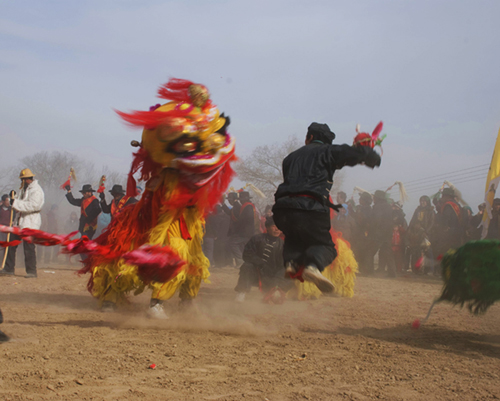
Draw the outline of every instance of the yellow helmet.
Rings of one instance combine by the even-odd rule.
[[[29,168],[27,168],[22,170],[21,170],[19,178],[21,179],[34,177],[35,176]]]

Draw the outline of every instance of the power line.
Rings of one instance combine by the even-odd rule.
[[[416,187],[427,184],[427,183],[436,182],[442,182],[445,180],[450,180],[461,179],[465,177],[479,174],[482,175],[486,176],[488,170],[476,170],[474,171],[470,171],[468,172],[451,175],[441,178],[436,178],[421,182],[407,185],[405,183],[405,187]]]
[[[430,187],[428,188],[424,188],[417,191],[407,192],[410,194],[414,194],[419,192],[423,192],[424,193],[429,191],[431,192],[435,191],[436,192],[439,190],[435,187]],[[475,179],[468,179],[470,180],[466,180],[458,182],[457,181],[457,185],[477,180]]]
[[[483,173],[479,174],[460,177],[459,177],[451,184],[458,184],[462,182],[465,182],[479,179],[481,178],[485,178],[485,176]],[[443,181],[439,181],[439,182],[430,183],[426,183],[419,186],[408,189],[407,192],[413,192],[418,191],[423,189],[432,188],[438,186]]]
[[[455,173],[477,169],[487,167],[489,167],[489,164],[479,165],[481,166],[470,167],[465,169],[457,170],[450,172],[437,175],[435,175],[425,178],[418,179],[416,180],[409,181],[405,184],[410,184],[415,182],[422,181],[443,176],[448,176]]]
[[[479,170],[489,166],[489,164],[481,165],[453,171],[448,173],[444,173],[425,178],[418,179],[410,181],[404,183],[405,187],[409,187],[416,186],[423,184],[427,184],[428,180],[434,181],[438,181],[445,180],[448,178],[453,177],[460,176],[460,174],[455,174],[466,171],[467,172],[462,174],[463,175],[478,173],[481,171]],[[387,188],[394,184],[390,184],[382,188]],[[377,189],[374,189],[369,192],[373,192]],[[427,181],[424,183],[420,181]]]

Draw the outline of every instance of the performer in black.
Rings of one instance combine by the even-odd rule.
[[[244,263],[240,266],[240,272],[238,282],[235,290],[238,294],[236,298],[236,302],[243,302],[245,298],[245,294],[250,292],[252,286],[259,286],[266,293],[270,290],[276,287],[281,288],[284,292],[291,288],[290,281],[283,278],[284,273],[283,252],[283,241],[280,237],[281,231],[277,228],[272,216],[266,218],[265,226],[267,232],[262,234],[257,234],[251,237],[245,246],[243,254]]]
[[[90,239],[92,239],[97,228],[97,220],[98,216],[101,212],[99,201],[93,194],[95,192],[92,188],[90,184],[84,184],[81,191],[83,198],[75,199],[71,191],[71,188],[68,184],[65,188],[67,192],[66,197],[70,204],[81,208],[81,213],[79,227],[79,231],[82,236],[85,235]]]
[[[277,226],[285,234],[284,259],[287,274],[292,277],[300,273],[304,280],[312,282],[323,292],[332,292],[334,288],[333,284],[321,274],[322,270],[333,262],[337,254],[330,232],[330,217],[329,208],[338,209],[332,203],[329,196],[335,170],[348,166],[363,164],[371,168],[379,166],[381,162],[380,156],[369,146],[331,145],[335,135],[326,124],[312,123],[308,129],[304,146],[288,155],[283,162],[283,171],[284,181],[275,193],[274,220]]]
[[[101,209],[103,213],[111,214],[111,220],[122,210],[123,207],[129,206],[128,205],[137,203],[137,198],[133,197],[126,196],[125,190],[123,189],[122,185],[114,185],[109,192],[113,196],[113,200],[107,205],[104,192],[99,193],[100,203]]]

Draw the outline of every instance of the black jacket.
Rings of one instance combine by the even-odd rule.
[[[230,237],[239,236],[238,231],[238,226],[237,221],[240,214],[241,207],[241,203],[237,200],[233,205],[231,209],[224,203],[222,204],[222,208],[225,213],[230,217],[229,227],[228,229],[227,236]]]
[[[283,277],[284,270],[283,253],[283,240],[278,237],[273,237],[267,234],[258,234],[253,236],[245,246],[242,257],[245,263],[251,264],[258,268],[263,276],[272,277],[276,276]],[[272,247],[269,254],[265,255],[265,248],[268,244]]]
[[[392,237],[393,229],[393,212],[392,208],[387,201],[379,201],[381,202],[374,203],[372,211],[371,218],[369,225],[368,236],[371,240],[378,241],[391,241]]]
[[[113,203],[118,204],[123,198],[123,196],[117,200],[113,198],[109,204],[110,205],[107,204],[105,200],[101,200],[100,203],[101,208],[102,212],[107,214],[111,214],[112,206]],[[138,202],[136,198],[132,197],[129,197],[123,206],[124,207],[128,206],[129,205],[134,204]]]
[[[346,166],[353,166],[364,162],[368,167],[380,166],[380,156],[371,148],[364,146],[334,145],[324,144],[320,142],[313,142],[289,154],[283,161],[283,170],[284,182],[279,186],[275,195],[275,208],[288,208],[328,212],[328,207],[332,207],[329,196],[333,183],[333,176],[335,171]]]
[[[88,225],[92,226],[97,224],[97,216],[101,213],[101,209],[97,198],[95,198],[89,205],[85,210],[86,216],[83,214],[80,215],[79,230],[80,234],[85,232],[85,226]],[[66,194],[66,197],[70,204],[76,206],[81,207],[83,198],[75,199],[70,191],[69,193]]]

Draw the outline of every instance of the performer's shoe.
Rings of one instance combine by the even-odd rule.
[[[235,298],[235,302],[242,303],[245,301],[246,294],[244,292],[241,292],[237,293],[237,294]]]
[[[285,278],[291,278],[291,276],[296,274],[296,270],[292,263],[293,262],[287,262],[286,266],[285,267]]]
[[[16,274],[13,271],[11,272],[4,269],[1,269],[0,272],[0,276],[13,276]]]
[[[308,265],[304,270],[302,274],[302,278],[306,281],[314,283],[321,292],[325,293],[329,293],[333,292],[335,288],[333,284],[325,277],[321,273],[317,267],[313,265]]]
[[[163,320],[168,319],[168,317],[165,312],[162,303],[158,303],[153,306],[150,307],[147,313],[148,317],[156,319]]]
[[[105,313],[111,313],[116,311],[116,305],[114,302],[108,301],[103,301],[101,308],[101,311]]]
[[[6,334],[1,331],[0,332],[0,343],[8,342],[10,339]]]
[[[28,274],[27,274],[23,277],[26,278],[37,278],[37,274],[30,273]]]

